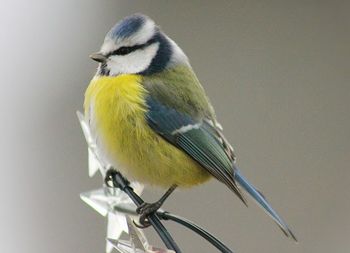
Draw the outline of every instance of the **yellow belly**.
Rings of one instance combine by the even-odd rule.
[[[99,77],[92,80],[86,92],[84,105],[85,109],[85,114],[89,119],[92,128],[96,135],[101,147],[112,164],[126,176],[130,179],[134,179],[140,182],[159,186],[168,187],[173,184],[186,187],[202,183],[210,178],[209,173],[196,162],[183,152],[164,140],[148,126],[145,118],[145,114],[147,109],[144,98],[147,96],[147,92],[141,84],[142,78],[140,75],[122,75],[115,77]]]

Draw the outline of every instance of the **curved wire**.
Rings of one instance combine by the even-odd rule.
[[[191,221],[182,217],[172,214],[166,211],[158,211],[157,213],[159,217],[160,218],[164,220],[171,220],[175,222],[184,226],[193,231],[202,237],[223,253],[233,253],[233,251],[231,250],[218,239],[207,231]]]

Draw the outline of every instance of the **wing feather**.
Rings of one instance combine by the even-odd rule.
[[[188,114],[178,112],[174,109],[165,106],[149,96],[147,103],[149,108],[147,116],[147,120],[150,127],[165,139],[172,144],[183,150],[186,153],[217,179],[225,184],[246,204],[246,201],[236,183],[234,177],[234,169],[232,166],[232,162],[225,152],[225,150],[222,144],[214,134],[207,130],[206,121],[200,121],[192,119]],[[176,131],[184,127],[188,126],[185,131]]]

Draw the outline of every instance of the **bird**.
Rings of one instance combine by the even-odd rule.
[[[113,26],[106,36],[99,51],[89,56],[98,63],[97,70],[85,93],[84,114],[100,152],[105,160],[129,179],[135,180],[144,184],[169,189],[156,203],[146,203],[138,209],[141,224],[146,228],[148,215],[158,210],[167,198],[177,187],[188,188],[204,183],[213,178],[224,184],[247,206],[247,201],[242,189],[274,220],[286,236],[298,241],[290,228],[271,206],[262,193],[245,178],[238,167],[234,150],[224,135],[222,127],[216,118],[215,112],[184,51],[149,17],[143,14],[137,13],[126,17]]]

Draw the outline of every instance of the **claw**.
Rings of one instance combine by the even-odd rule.
[[[161,207],[161,203],[159,202],[151,203],[147,203],[145,202],[138,207],[137,207],[136,211],[140,216],[139,220],[139,224],[134,224],[139,228],[146,228],[150,226],[151,225],[148,219],[149,216],[153,214]]]
[[[136,223],[133,219],[133,223],[137,228],[144,229],[152,225],[148,222],[148,220],[146,220],[145,219],[144,224],[141,224],[143,225]],[[140,220],[139,222],[141,222]]]
[[[108,187],[115,187],[115,185],[113,183],[113,175],[114,173],[113,169],[109,169],[106,173],[104,180],[105,185]]]

